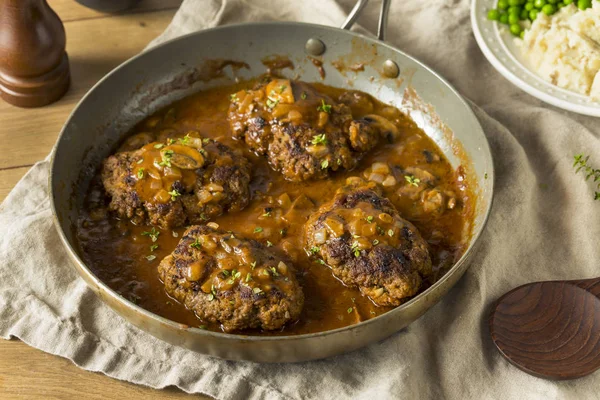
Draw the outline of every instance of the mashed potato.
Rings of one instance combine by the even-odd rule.
[[[521,46],[521,50],[530,63],[533,69],[543,78],[557,86],[589,96],[596,100],[600,100],[600,2],[594,1],[593,7],[581,12],[572,4],[563,8],[551,17],[540,12],[531,27],[525,34]]]

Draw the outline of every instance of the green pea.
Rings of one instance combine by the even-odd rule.
[[[565,7],[565,4],[561,2],[560,2],[556,5],[557,7],[557,9],[561,9],[561,8]]]
[[[521,31],[520,35],[518,36],[522,39],[524,39],[525,33],[525,31]]]
[[[526,3],[524,7],[524,8],[526,11],[530,11],[534,8],[534,4],[532,3]]]
[[[535,8],[542,10],[540,9],[542,9],[545,4],[546,6],[546,0],[535,0],[534,3]]]
[[[530,11],[529,15],[529,19],[532,21],[534,21],[537,17],[539,11],[536,9],[534,9]]]
[[[521,26],[517,23],[515,24],[511,24],[510,27],[510,32],[515,36],[519,36],[522,31],[522,30]]]
[[[499,11],[495,9],[491,9],[490,11],[489,9],[487,16],[488,20],[495,21],[497,21],[498,20],[500,15]]]
[[[558,2],[558,0],[547,0],[547,3],[552,4],[557,4]]]
[[[592,1],[590,0],[578,0],[577,5],[577,6],[580,10],[584,10],[591,7],[592,5]]]
[[[517,6],[510,6],[507,11],[509,15],[513,14],[519,16],[522,8]]]
[[[523,9],[519,17],[521,21],[522,20],[527,20],[529,15],[529,11],[525,9]]]
[[[518,24],[519,20],[519,16],[513,14],[509,14],[508,19],[508,21],[509,25]]]
[[[518,6],[519,4],[519,0],[507,0],[509,6]]]
[[[501,14],[499,17],[499,22],[504,24],[508,24],[508,14]]]
[[[573,0],[563,0],[563,2],[565,5],[569,5],[573,3]]]
[[[542,12],[547,15],[549,16],[555,13],[556,12],[556,8],[554,5],[550,4],[547,4],[542,8]]]
[[[506,10],[508,8],[508,4],[507,0],[498,0],[497,8],[501,10]]]

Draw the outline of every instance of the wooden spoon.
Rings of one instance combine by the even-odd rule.
[[[492,339],[502,355],[519,368],[526,372],[539,377],[558,380],[574,379],[585,376],[600,368],[600,278],[586,280],[537,282],[518,287],[502,296],[493,308],[489,320]]]

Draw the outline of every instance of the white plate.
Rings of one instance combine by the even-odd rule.
[[[471,7],[471,21],[473,30],[477,43],[486,57],[494,67],[499,72],[507,79],[521,89],[543,101],[558,107],[577,113],[600,117],[600,103],[592,100],[588,97],[553,85],[540,77],[528,67],[515,43],[515,38],[508,30],[507,26],[487,19],[487,13],[490,9],[495,8],[497,0],[472,0]]]

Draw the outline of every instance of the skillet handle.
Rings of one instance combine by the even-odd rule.
[[[391,0],[383,0],[381,5],[381,9],[378,24],[377,36],[379,40],[384,41],[387,28],[388,17]],[[357,20],[361,12],[368,2],[368,0],[358,0],[356,4],[350,12],[347,18],[344,22],[341,27],[343,29],[349,30]]]

